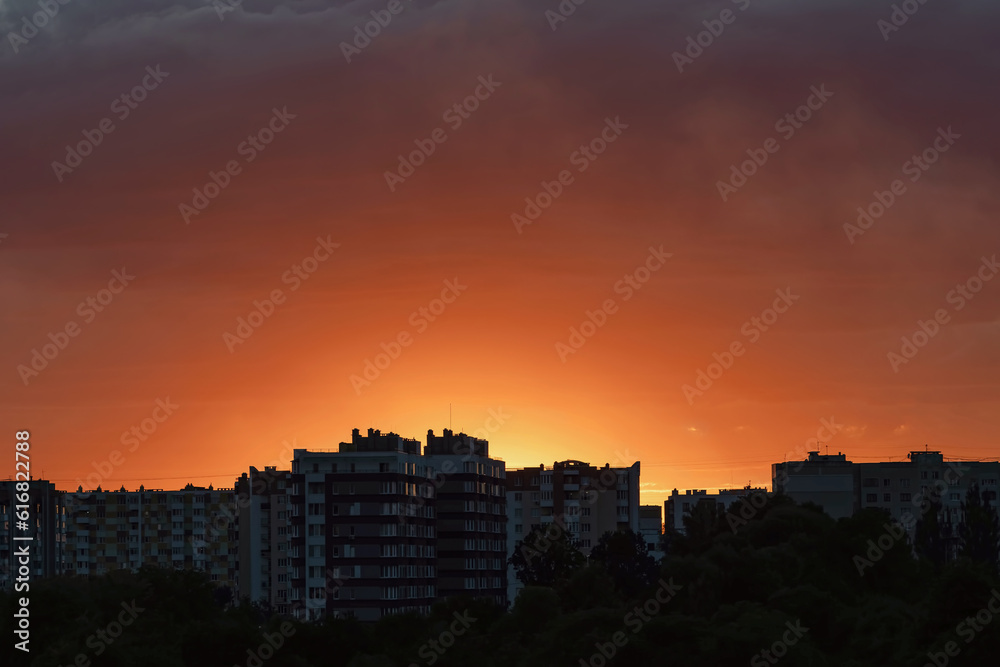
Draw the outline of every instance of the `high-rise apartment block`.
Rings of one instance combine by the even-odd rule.
[[[435,499],[437,539],[438,596],[443,597],[462,595],[489,598],[502,606],[506,604],[507,543],[506,474],[504,461],[489,457],[488,441],[445,429],[439,438],[429,429],[424,454],[435,472],[430,482]]]
[[[506,551],[504,533],[505,503],[503,462],[489,457],[487,442],[445,430],[441,439],[428,432],[428,446],[423,454],[418,440],[370,429],[365,437],[355,428],[350,443],[342,443],[336,453],[295,449],[291,477],[290,602],[306,601],[296,613],[304,618],[351,615],[361,620],[373,620],[389,614],[411,611],[427,612],[436,598],[455,593],[492,598],[503,604],[506,585],[503,555]]]

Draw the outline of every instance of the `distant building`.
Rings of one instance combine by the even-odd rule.
[[[671,495],[664,503],[664,530],[670,528],[682,534],[686,533],[684,519],[700,502],[712,503],[726,511],[742,498],[755,493],[767,494],[767,488],[747,487],[740,489],[721,489],[714,493],[709,493],[706,489],[698,490],[686,490],[683,494],[674,488]]]
[[[774,493],[787,495],[800,503],[810,502],[822,507],[827,514],[836,519],[852,516],[860,507],[858,496],[860,473],[860,466],[847,460],[845,454],[822,455],[817,451],[810,451],[805,461],[777,463],[772,465],[772,480]]]
[[[536,527],[546,528],[554,522],[563,528],[586,555],[605,533],[625,528],[639,533],[639,490],[640,462],[635,462],[630,467],[612,468],[607,464],[601,469],[584,462],[569,460],[555,463],[549,470],[543,464],[535,468],[513,469],[507,471],[508,557],[512,554],[516,544]],[[522,586],[511,567],[508,572],[508,598],[512,601]]]
[[[65,511],[62,500],[62,492],[56,490],[52,483],[44,480],[30,480],[27,491],[17,492],[16,481],[0,481],[0,590],[10,590],[16,582],[20,565],[19,558],[14,554],[26,544],[30,558],[28,579],[62,574],[64,566],[64,549],[66,537]],[[27,529],[18,529],[18,513],[28,510]],[[27,494],[27,502],[23,504],[17,496]],[[15,536],[23,537],[32,536],[31,540],[13,540]],[[26,509],[17,506],[26,505]]]
[[[817,452],[810,452],[807,461],[772,464],[775,491],[788,495],[798,502],[815,502],[834,518],[846,517],[863,508],[881,508],[908,529],[911,540],[915,537],[915,522],[921,518],[930,501],[939,500],[941,504],[939,519],[946,535],[951,535],[951,551],[957,548],[957,525],[962,521],[961,506],[971,485],[975,485],[996,504],[1000,471],[1000,461],[946,461],[941,451],[911,451],[905,461],[865,463],[850,463],[843,454],[822,456]]]
[[[237,544],[235,520],[231,520],[235,499],[234,490],[196,487],[189,484],[182,490],[147,490],[142,487],[137,491],[100,491],[64,493],[64,501],[67,515],[65,569],[66,574],[99,575],[122,569],[136,570],[145,565],[199,570],[207,573],[212,581],[236,589]]]
[[[639,531],[642,535],[647,545],[648,550],[653,557],[658,560],[662,558],[664,554],[661,549],[661,541],[663,525],[663,518],[662,508],[658,505],[643,505],[639,507]]]

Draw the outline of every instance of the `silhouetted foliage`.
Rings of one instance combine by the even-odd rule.
[[[997,561],[1000,554],[1000,519],[998,519],[997,511],[990,501],[988,490],[981,490],[974,484],[968,489],[965,502],[961,505],[962,519],[958,529],[961,556],[986,566],[995,573],[997,569]]]
[[[629,596],[634,595],[651,585],[657,579],[658,569],[656,561],[649,553],[647,543],[642,535],[627,529],[605,533],[591,551],[590,559],[601,566],[611,576],[617,588]]]
[[[561,580],[569,578],[575,571],[584,565],[586,559],[571,539],[566,531],[556,524],[550,524],[548,528],[535,528],[522,540],[517,542],[508,563],[515,569],[517,578],[526,585],[552,586]]]

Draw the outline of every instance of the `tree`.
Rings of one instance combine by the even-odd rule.
[[[915,550],[918,555],[927,559],[938,569],[945,564],[948,554],[946,537],[943,533],[939,518],[941,507],[940,500],[934,499],[924,514],[917,522],[915,537]]]
[[[522,540],[515,545],[514,551],[508,562],[516,571],[517,578],[526,585],[553,586],[559,581],[568,578],[587,562],[575,543],[561,525],[554,523],[545,528],[535,528]]]
[[[690,513],[683,517],[685,532],[685,541],[687,549],[694,553],[699,553],[708,548],[711,544],[716,535],[720,534],[726,527],[725,519],[726,515],[725,507],[711,498],[703,498],[695,504]]]
[[[960,549],[960,554],[975,562],[986,564],[992,572],[996,572],[1000,553],[1000,522],[996,509],[991,503],[988,490],[979,490],[979,486],[973,483],[968,490],[965,502],[961,504],[962,520],[958,528]]]
[[[655,581],[658,571],[656,561],[649,553],[647,543],[642,535],[629,529],[607,532],[599,540],[590,555],[591,560],[602,565],[615,582],[618,589],[628,595],[633,595],[645,589]]]

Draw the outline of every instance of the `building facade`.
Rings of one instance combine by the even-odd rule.
[[[220,518],[233,515],[235,490],[195,487],[189,484],[183,490],[169,491],[160,489],[131,491],[102,491],[65,493],[66,525],[65,574],[101,575],[111,571],[125,569],[135,570],[146,565],[170,568],[199,570],[207,573],[212,581],[237,591],[237,538],[235,521],[224,522],[224,529],[217,528]]]
[[[673,489],[671,495],[664,503],[664,530],[671,529],[682,534],[686,533],[684,522],[684,517],[690,515],[691,511],[700,503],[712,503],[726,511],[735,503],[741,499],[751,494],[768,494],[767,488],[746,487],[742,489],[721,489],[714,493],[709,493],[706,489],[698,490],[686,490],[681,494],[677,489]]]
[[[662,508],[658,505],[641,505],[639,508],[639,531],[645,541],[650,554],[657,560],[661,559],[664,555],[661,547],[661,541],[663,526],[663,515]]]
[[[640,463],[636,462],[627,467],[613,468],[607,463],[602,469],[581,461],[569,460],[555,463],[549,470],[543,464],[535,468],[513,469],[507,471],[508,557],[513,553],[517,543],[528,535],[533,528],[545,528],[554,523],[559,524],[586,556],[604,534],[621,528],[639,532],[639,491]],[[508,599],[512,602],[523,585],[516,579],[514,568],[508,567]]]
[[[0,589],[11,590],[18,580],[21,558],[15,554],[27,544],[29,557],[28,574],[29,579],[62,574],[65,564],[66,518],[62,492],[56,490],[51,482],[40,480],[32,480],[27,482],[7,481],[0,482]],[[27,484],[27,490],[17,491],[17,484]],[[30,540],[15,540],[14,537],[31,537]]]
[[[290,471],[278,471],[276,466],[265,466],[264,472],[252,467],[236,481],[235,487],[238,509],[238,596],[257,602],[268,603],[276,613],[289,614],[289,575],[291,571],[289,550],[290,530],[289,504]]]
[[[957,548],[957,526],[963,520],[961,507],[972,485],[985,492],[996,507],[1000,466],[999,461],[946,461],[941,451],[910,451],[905,460],[867,463],[851,463],[843,454],[822,456],[817,452],[809,452],[809,458],[802,462],[789,462],[772,465],[772,472],[775,491],[788,495],[798,502],[815,502],[834,518],[846,517],[863,508],[881,508],[906,528],[912,541],[915,537],[916,522],[925,515],[932,502],[940,502],[939,518],[944,534],[948,537],[952,554]]]
[[[440,437],[435,436],[432,430],[428,431],[424,454],[434,473],[430,483],[435,500],[437,550],[438,596],[443,597],[466,595],[491,599],[501,606],[507,606],[507,546],[506,473],[504,461],[490,457],[488,441],[445,429]]]

